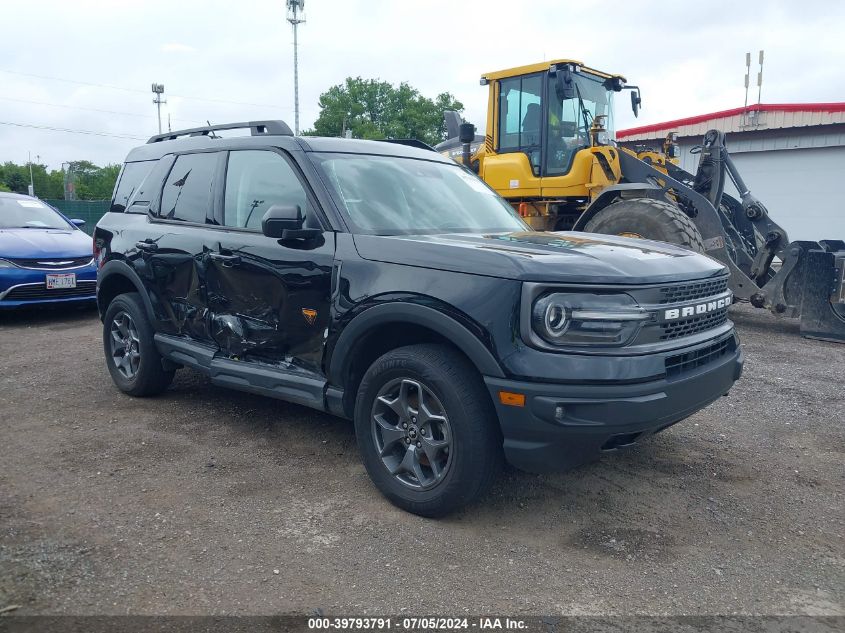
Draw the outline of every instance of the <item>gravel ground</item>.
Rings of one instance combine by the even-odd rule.
[[[733,312],[746,350],[746,372],[730,396],[636,448],[568,473],[539,476],[508,470],[485,500],[446,520],[426,520],[396,510],[375,491],[359,461],[350,423],[294,405],[212,387],[201,375],[183,370],[162,397],[132,400],[115,390],[102,361],[99,321],[93,311],[0,314],[0,607],[20,604],[19,614],[258,614],[323,611],[332,614],[452,614],[495,612],[517,614],[845,614],[845,470],[843,466],[845,346],[801,339],[796,324],[741,305]]]

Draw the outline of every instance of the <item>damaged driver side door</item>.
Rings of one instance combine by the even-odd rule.
[[[261,362],[320,373],[324,333],[328,325],[332,262],[334,258],[334,232],[322,231],[318,238],[283,240],[265,236],[261,231],[262,218],[271,205],[300,206],[305,216],[305,227],[323,229],[317,214],[316,202],[291,158],[279,150],[231,150],[227,154],[222,203],[218,208],[219,223],[227,229],[214,231],[214,242],[208,245],[206,274],[211,336],[224,355],[235,360]]]

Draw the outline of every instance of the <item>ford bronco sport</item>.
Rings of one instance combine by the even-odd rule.
[[[118,180],[111,209],[96,226],[97,293],[107,367],[118,389],[137,397],[163,392],[180,366],[206,373],[213,384],[282,399],[352,419],[363,462],[374,483],[389,500],[408,511],[428,516],[442,515],[476,498],[490,485],[503,459],[531,472],[568,468],[637,442],[685,418],[727,393],[742,371],[742,352],[727,312],[731,301],[726,267],[707,257],[669,244],[599,235],[531,232],[508,204],[469,171],[431,150],[399,143],[294,136],[282,121],[265,121],[207,127],[159,135],[130,152]]]

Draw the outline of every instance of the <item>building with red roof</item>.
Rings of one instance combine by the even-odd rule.
[[[698,155],[690,151],[700,143],[707,129],[717,129],[726,133],[727,147],[743,178],[754,194],[764,202],[773,218],[789,232],[790,239],[845,239],[845,198],[838,186],[845,177],[845,102],[829,103],[759,104],[621,130],[616,133],[618,144],[629,147],[644,146],[659,147],[668,133],[676,131],[681,152],[681,167],[692,173],[697,169]],[[727,186],[726,193],[736,193]]]

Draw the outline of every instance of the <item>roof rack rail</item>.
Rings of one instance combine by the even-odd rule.
[[[267,135],[293,136],[292,129],[282,120],[266,120],[213,125],[174,131],[151,136],[147,143],[153,143],[176,139],[185,136],[195,137],[200,136],[214,136],[213,132],[218,131],[249,128],[252,136]]]

